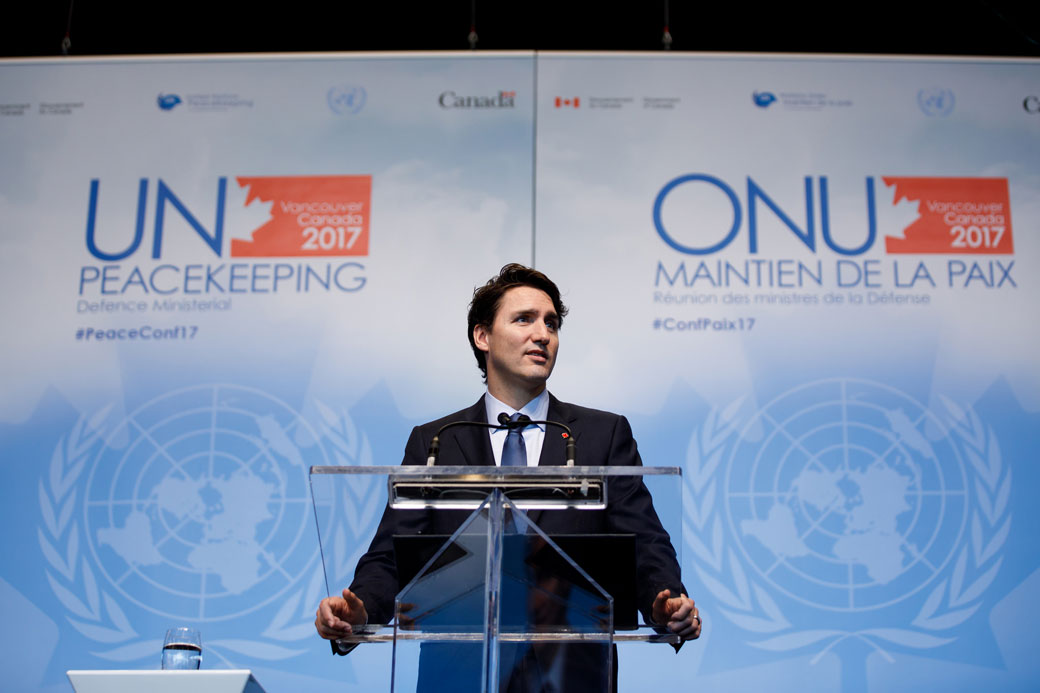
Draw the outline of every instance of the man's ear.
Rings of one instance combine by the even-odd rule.
[[[490,350],[488,342],[488,336],[490,335],[490,331],[485,325],[478,324],[473,327],[473,335],[474,343],[479,350],[486,352]]]

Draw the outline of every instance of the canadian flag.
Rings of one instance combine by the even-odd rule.
[[[555,108],[568,107],[579,108],[580,104],[580,100],[579,97],[569,98],[564,98],[557,96],[555,99]]]

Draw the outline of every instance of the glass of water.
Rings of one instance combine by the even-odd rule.
[[[199,631],[193,628],[182,627],[167,630],[162,653],[161,668],[165,670],[196,670],[200,668],[201,662],[201,637]]]

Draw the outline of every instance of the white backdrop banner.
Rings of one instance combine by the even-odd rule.
[[[531,259],[533,55],[484,57],[239,58],[0,63],[0,123],[3,292],[6,296],[0,411],[3,424],[5,555],[0,561],[5,619],[18,628],[4,628],[5,690],[67,689],[65,669],[157,666],[163,633],[172,625],[195,625],[203,632],[205,667],[249,667],[272,692],[322,689],[349,681],[368,691],[388,682],[389,648],[373,647],[366,657],[333,657],[313,629],[314,610],[325,591],[306,474],[312,464],[396,464],[411,426],[473,401],[482,388],[465,336],[466,303],[473,288],[511,258]]]
[[[65,691],[67,668],[157,668],[164,629],[189,624],[203,631],[205,667],[249,667],[272,693],[323,688],[382,689],[389,669],[389,646],[335,659],[313,631],[314,608],[324,591],[305,472],[311,464],[396,464],[410,426],[472,403],[483,389],[463,331],[470,292],[508,261],[531,262],[554,278],[571,308],[551,389],[562,399],[628,414],[647,463],[684,467],[683,579],[704,614],[705,636],[679,653],[647,645],[621,648],[621,689],[695,685],[701,690],[1035,689],[1040,682],[1031,627],[1040,613],[1040,554],[1035,547],[1040,364],[1036,357],[1040,203],[1040,65],[1034,61],[510,53],[506,54],[177,58],[0,62],[0,287],[4,291],[0,407],[5,553],[0,562],[6,688]]]
[[[555,387],[570,396],[631,414],[646,461],[685,465],[685,578],[708,623],[698,651],[697,688],[712,690],[874,690],[1032,688],[1040,681],[1038,665],[1020,644],[1040,598],[1034,532],[1040,363],[1036,357],[1040,203],[1040,65],[1020,62],[723,56],[539,55],[538,99],[536,261],[540,269],[564,279],[571,305]],[[629,686],[677,681],[664,662],[626,675]]]

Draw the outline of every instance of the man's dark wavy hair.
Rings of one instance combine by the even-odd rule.
[[[486,284],[475,289],[468,311],[468,338],[482,374],[485,380],[487,376],[486,353],[477,348],[473,336],[475,326],[480,325],[490,331],[504,294],[510,289],[521,286],[528,286],[545,292],[551,300],[559,319],[559,326],[562,326],[563,319],[567,313],[567,309],[562,302],[559,289],[544,273],[517,263],[511,263],[502,267],[499,273],[490,279]]]

